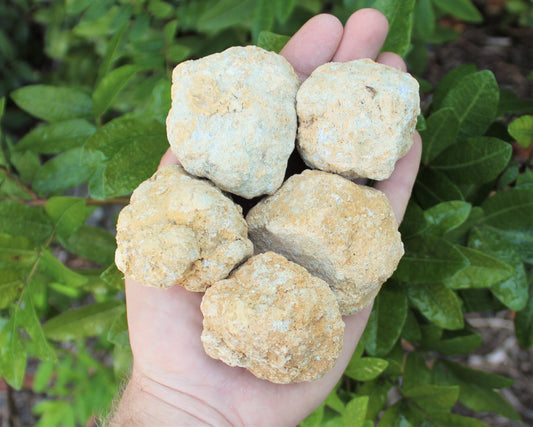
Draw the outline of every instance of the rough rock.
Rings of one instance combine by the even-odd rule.
[[[177,165],[170,165],[162,168],[133,192],[130,202],[120,213],[117,225],[117,248],[115,260],[117,266],[126,276],[144,285],[165,288],[178,284],[192,291],[203,291],[214,282],[227,276],[235,266],[251,255],[254,246],[247,237],[247,226],[242,214],[242,209],[209,182],[192,177]]]
[[[294,148],[297,124],[295,103],[299,80],[292,67],[282,56],[254,46],[228,48],[223,52],[181,63],[173,70],[172,105],[167,118],[167,133],[172,149],[186,170],[195,176],[208,178],[223,190],[248,198],[272,193],[282,184],[288,159]]]
[[[376,63],[369,59],[363,59],[344,63],[328,63],[318,67],[302,85],[297,94],[297,110],[299,122],[297,147],[307,165],[313,168],[336,173],[351,179],[363,177],[382,181],[390,176],[398,159],[407,153],[412,144],[412,138],[420,108],[418,83],[411,75],[394,68]]]
[[[344,326],[335,297],[326,283],[310,274],[303,268],[272,252],[268,252],[253,257],[233,272],[230,278],[215,283],[206,292],[202,300],[201,309],[204,315],[202,341],[207,354],[232,366],[245,367],[256,376],[277,383],[311,381],[319,378],[333,367],[341,350]]]
[[[403,253],[403,246],[395,217],[386,196],[378,190],[356,184],[338,175],[314,170],[306,170],[301,174],[290,177],[275,194],[262,200],[247,215],[250,239],[254,242],[255,252],[275,251],[305,268],[312,274],[322,279],[330,285],[337,298],[342,315],[351,314],[367,306],[377,294],[382,283],[393,274]]]

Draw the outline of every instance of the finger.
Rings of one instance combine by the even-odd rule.
[[[337,18],[332,15],[326,14],[321,14],[312,18],[304,24],[300,30],[290,39],[280,53],[283,56],[289,61],[302,81],[306,79],[316,67],[331,60],[337,48],[342,37],[343,31],[342,23]]]
[[[385,16],[377,10],[373,9],[361,9],[352,14],[346,23],[343,35],[337,50],[333,57],[333,61],[338,62],[344,62],[364,58],[376,59],[385,41],[388,31],[388,22]]]
[[[176,164],[181,165],[179,161],[169,147],[161,159],[158,169],[162,168],[162,167],[167,165]]]
[[[376,183],[375,188],[385,193],[388,198],[398,222],[401,223],[409,200],[419,167],[422,149],[422,139],[416,131],[413,137],[413,145],[407,154],[398,161],[392,174],[388,179]]]
[[[408,71],[404,60],[400,56],[395,53],[391,52],[383,52],[378,55],[376,62],[387,65],[405,72]]]

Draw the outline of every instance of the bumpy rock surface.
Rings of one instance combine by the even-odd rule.
[[[251,255],[253,248],[251,241],[247,237],[247,226],[242,215],[242,209],[236,205],[211,183],[189,176],[180,166],[173,165],[162,168],[133,192],[129,205],[122,210],[119,216],[117,226],[117,248],[115,259],[117,267],[128,277],[142,284],[156,287],[165,288],[178,284],[192,291],[203,291],[215,281],[226,277],[236,265]]]
[[[377,294],[382,283],[393,274],[403,253],[403,246],[394,215],[386,196],[378,190],[356,184],[340,176],[320,171],[307,170],[288,179],[274,195],[264,199],[247,214],[250,237],[257,252],[272,251],[282,254],[290,260],[304,267],[312,274],[322,279],[330,285],[337,298],[342,315],[351,314],[367,306]]]
[[[230,48],[221,53],[214,54],[201,59],[181,63],[173,70],[172,107],[167,118],[167,133],[172,149],[186,170],[193,175],[209,178],[221,189],[248,198],[272,193],[282,184],[289,155],[293,151],[297,125],[295,101],[299,80],[290,64],[281,56],[254,46]]]
[[[412,76],[394,68],[373,62],[369,58],[345,63],[328,63],[318,67],[302,85],[297,95],[297,110],[299,122],[298,135],[298,149],[306,164],[314,168],[340,174],[351,179],[361,177],[382,180],[390,176],[398,159],[407,153],[412,144],[412,137],[420,109],[419,100],[418,83]]]
[[[333,367],[341,350],[344,326],[335,297],[326,283],[310,274],[303,268],[272,252],[268,252],[251,258],[231,275],[229,279],[217,282],[207,290],[202,300],[201,309],[204,315],[202,341],[207,354],[232,366],[244,367],[260,378],[279,383],[310,381],[317,379]]]

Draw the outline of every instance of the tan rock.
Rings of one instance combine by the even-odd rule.
[[[245,367],[258,377],[277,383],[311,381],[319,378],[333,367],[341,350],[344,327],[335,297],[326,283],[310,274],[303,268],[272,252],[253,257],[231,274],[229,279],[217,282],[207,290],[202,300],[201,309],[204,315],[202,341],[207,354],[232,366]]]
[[[361,177],[382,180],[390,176],[398,159],[407,153],[411,146],[417,118],[420,111],[418,85],[417,81],[410,75],[392,67],[376,63],[369,59],[363,59],[344,63],[328,63],[318,67],[302,85],[297,94],[297,109],[299,122],[297,147],[307,165],[314,168],[339,174],[351,179]]]
[[[337,298],[342,315],[351,314],[367,306],[377,294],[382,283],[393,274],[403,253],[403,247],[395,218],[386,196],[378,190],[356,184],[340,176],[320,171],[305,170],[302,174],[290,177],[275,194],[262,200],[247,215],[250,237],[257,252],[273,251],[304,267],[312,274],[322,279],[330,285]]]
[[[221,189],[248,198],[272,193],[282,184],[288,159],[294,148],[297,123],[295,101],[299,80],[292,67],[282,56],[254,46],[230,48],[221,53],[214,54],[200,59],[181,63],[173,70],[172,107],[167,118],[167,133],[172,149],[186,170],[193,175],[210,179]]]
[[[215,281],[226,277],[235,266],[251,255],[253,248],[251,241],[247,237],[247,226],[242,215],[242,209],[209,182],[192,177],[177,165],[170,165],[161,169],[134,191],[129,204],[120,213],[117,225],[117,248],[115,257],[116,265],[126,276],[144,285],[165,288],[178,284],[192,291],[203,291]]]

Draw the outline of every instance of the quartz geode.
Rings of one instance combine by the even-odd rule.
[[[228,48],[223,52],[181,63],[173,70],[172,106],[167,118],[167,134],[172,150],[188,172],[196,176],[208,178],[223,190],[248,198],[272,193],[282,184],[288,159],[294,148],[297,123],[295,101],[299,80],[288,61],[281,56],[254,46]]]
[[[253,257],[233,272],[229,278],[215,283],[207,290],[202,300],[201,309],[204,316],[202,340],[206,353],[212,357],[223,361],[230,366],[239,366],[248,369],[257,377],[277,383],[286,383],[316,380],[333,367],[342,348],[344,326],[335,297],[326,283],[310,274],[303,268],[272,252],[268,252]]]
[[[212,282],[226,277],[235,266],[251,255],[253,248],[251,241],[247,237],[247,228],[240,206],[236,205],[217,188],[207,181],[191,177],[178,165],[170,165],[162,168],[133,192],[130,202],[120,213],[117,225],[117,248],[115,256],[116,265],[126,276],[144,285],[165,288],[178,284],[192,291],[204,291]]]
[[[306,170],[301,174],[291,176],[275,194],[262,200],[247,215],[250,239],[254,242],[255,252],[274,251],[305,268],[313,275],[320,278],[330,285],[337,298],[342,315],[353,314],[370,304],[384,282],[391,276],[403,254],[403,246],[395,217],[386,196],[376,189],[356,184],[338,175],[319,171]]]
[[[307,165],[313,168],[336,173],[351,179],[366,178],[381,180],[388,178],[394,169],[396,161],[407,153],[412,144],[417,117],[420,111],[419,101],[418,82],[410,75],[400,70],[366,59],[361,59],[345,63],[327,63],[319,66],[301,86],[297,95],[297,110],[299,122],[297,146],[300,154]]]

